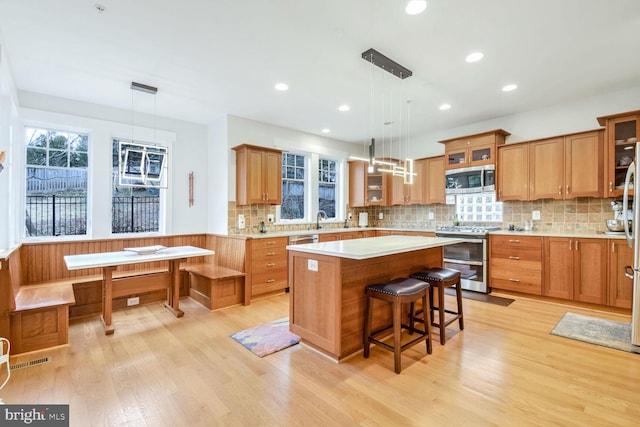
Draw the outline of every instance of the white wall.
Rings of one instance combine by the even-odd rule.
[[[207,187],[207,199],[209,211],[208,233],[227,234],[229,188],[227,183],[230,168],[235,174],[235,167],[231,167],[229,158],[231,150],[229,150],[227,139],[228,134],[227,117],[222,117],[209,126],[208,133],[208,138],[209,156],[208,160],[209,170],[209,179]],[[232,190],[231,194],[235,194],[235,190]]]
[[[94,172],[90,181],[95,197],[89,201],[95,221],[90,224],[92,231],[91,238],[104,238],[110,236],[110,209],[109,198],[96,196],[103,194],[111,194],[111,142],[113,137],[131,138],[132,132],[135,138],[144,141],[164,143],[169,146],[169,190],[164,194],[167,208],[166,233],[177,234],[203,233],[207,231],[207,186],[208,178],[207,163],[208,151],[207,126],[137,113],[132,127],[131,111],[117,109],[26,92],[20,92],[21,115],[26,124],[35,124],[65,130],[86,131],[90,136],[90,156]],[[200,185],[195,186],[194,198],[196,203],[193,207],[189,207],[188,175],[193,171]]]
[[[444,154],[444,145],[436,141],[488,131],[500,128],[512,134],[507,137],[507,143],[512,143],[601,128],[596,119],[600,116],[615,114],[640,109],[640,86],[633,88],[592,97],[533,111],[525,112],[501,117],[464,126],[431,133],[413,138],[412,151],[416,158],[434,156]]]

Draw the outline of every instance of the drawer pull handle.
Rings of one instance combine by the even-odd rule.
[[[269,256],[273,256],[277,253],[273,252],[269,252],[265,255]]]
[[[267,283],[271,283],[275,282],[275,279],[270,279],[265,282]]]
[[[269,263],[265,266],[270,267],[272,267],[276,265],[275,263]]]
[[[509,239],[509,242],[512,243],[520,243],[520,240],[516,239]]]
[[[521,280],[517,279],[510,278],[509,281],[514,282],[521,282],[519,281]]]
[[[521,258],[518,256],[509,256],[509,259],[515,260],[519,260]]]
[[[269,241],[265,244],[269,245],[273,245],[276,243],[273,241]]]

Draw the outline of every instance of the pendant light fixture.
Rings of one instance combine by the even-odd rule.
[[[360,159],[368,162],[368,172],[372,173],[379,164],[378,171],[382,172],[391,173],[395,176],[402,176],[405,183],[411,184],[415,175],[413,168],[413,160],[407,157],[409,144],[409,121],[407,117],[407,131],[405,137],[406,150],[403,157],[402,149],[403,145],[402,135],[403,127],[402,119],[403,111],[402,105],[403,101],[403,80],[412,76],[412,72],[374,49],[370,49],[362,53],[362,58],[372,63],[370,105],[371,109],[370,126],[371,135],[367,159]],[[382,138],[383,149],[382,158],[376,157],[376,141],[374,137],[375,119],[374,111],[375,107],[374,86],[373,81],[374,65],[400,79],[401,84],[400,105],[400,118],[398,144],[398,158],[404,158],[404,160],[398,160],[394,158],[393,109],[393,83],[391,84],[389,110],[391,116],[390,120],[383,120],[383,126],[389,126],[389,154],[387,158],[385,147],[386,143],[385,138],[386,132],[384,127]],[[405,108],[408,117],[410,114],[410,100]],[[385,112],[383,95],[383,117]]]

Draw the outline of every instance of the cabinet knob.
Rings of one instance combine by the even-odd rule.
[[[562,193],[562,187],[560,184],[558,187],[558,194],[561,195]]]
[[[276,265],[275,263],[269,263],[265,266],[270,267],[272,267]]]
[[[521,241],[517,239],[509,239],[509,242],[512,243],[518,243]]]
[[[520,282],[520,280],[518,279],[510,278],[509,281],[514,282]]]
[[[267,256],[274,256],[275,254],[275,252],[269,252],[268,251]]]
[[[275,282],[275,279],[269,279],[265,282],[267,283],[271,283]]]
[[[276,243],[273,241],[269,241],[265,244],[269,245],[273,245]]]
[[[613,183],[611,182],[609,182],[609,192],[612,192],[613,190]]]
[[[568,185],[566,185],[566,193],[567,195],[570,194],[570,186]]]
[[[507,258],[514,260],[518,260],[521,258],[518,256],[510,256]]]

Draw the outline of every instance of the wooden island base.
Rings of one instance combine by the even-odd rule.
[[[443,250],[441,246],[365,259],[354,259],[296,251],[294,246],[289,251],[290,317],[290,330],[301,337],[303,341],[339,361],[363,348],[363,333],[365,310],[365,287],[370,284],[384,282],[399,277],[406,277],[427,267],[441,267],[443,263]],[[391,306],[381,301],[374,301],[373,329],[391,323]]]

